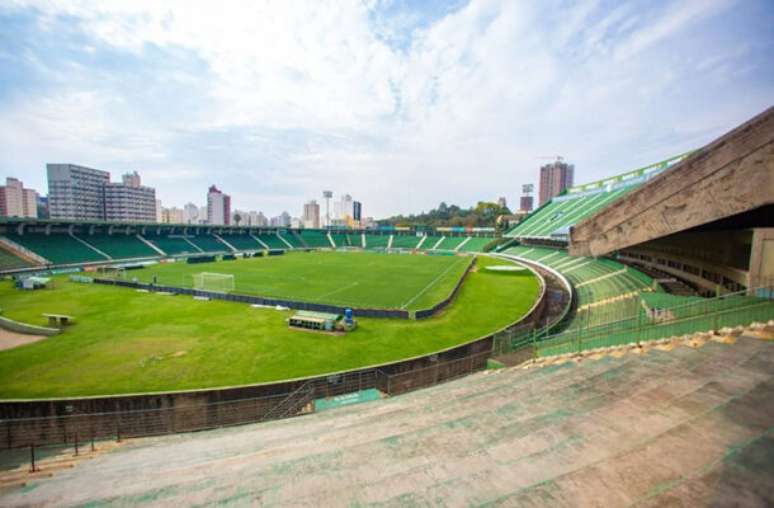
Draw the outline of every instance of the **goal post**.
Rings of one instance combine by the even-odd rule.
[[[199,290],[228,293],[234,290],[235,286],[235,280],[234,275],[217,273],[202,272],[193,275],[194,288]]]
[[[99,276],[113,280],[126,280],[126,270],[124,267],[108,266],[101,266],[97,268],[97,272]]]

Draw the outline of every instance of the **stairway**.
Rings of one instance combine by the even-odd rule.
[[[25,490],[11,490],[0,495],[3,505],[48,503],[67,504],[98,503],[128,504],[139,499],[151,499],[158,504],[210,503],[344,505],[377,503],[391,506],[448,504],[452,505],[571,506],[595,504],[607,506],[732,504],[736,502],[764,505],[773,501],[769,474],[774,454],[774,342],[741,336],[732,344],[709,340],[635,353],[608,354],[527,369],[515,367],[483,372],[462,379],[393,398],[285,420],[183,435],[142,439]]]

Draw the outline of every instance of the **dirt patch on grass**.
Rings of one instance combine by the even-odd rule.
[[[36,342],[43,339],[47,338],[46,336],[38,335],[31,335],[12,332],[4,329],[0,329],[0,350],[5,350]]]

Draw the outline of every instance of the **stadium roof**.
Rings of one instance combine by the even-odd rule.
[[[540,238],[566,241],[569,237],[570,227],[613,203],[650,179],[689,156],[693,152],[687,152],[662,161],[612,177],[572,187],[541,206],[515,227],[508,231],[505,236],[515,238]]]

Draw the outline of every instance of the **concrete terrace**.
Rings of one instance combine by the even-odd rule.
[[[527,369],[513,368],[490,371],[403,396],[282,421],[191,434],[133,440],[44,479],[31,479],[26,486],[0,491],[0,506],[43,505],[69,506],[91,504],[186,506],[204,504],[325,506],[379,505],[384,506],[692,506],[713,505],[772,506],[774,497],[774,342],[741,336],[734,345],[711,341],[679,346],[670,351],[653,348],[642,354],[625,354]]]

